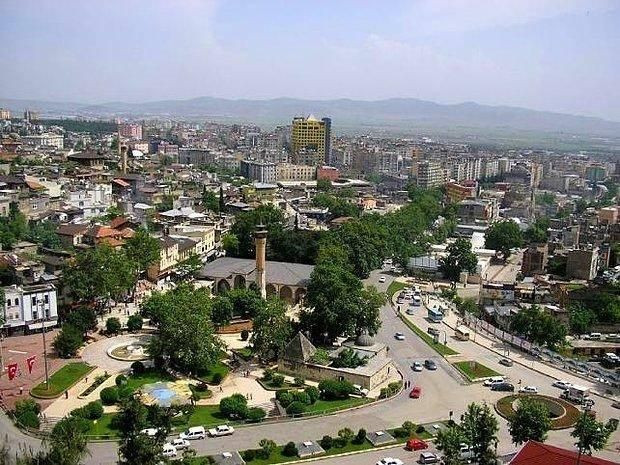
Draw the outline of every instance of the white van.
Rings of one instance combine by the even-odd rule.
[[[414,295],[413,298],[412,302],[412,306],[421,306],[422,302],[421,297],[417,295]]]
[[[181,433],[179,436],[181,439],[190,440],[205,439],[206,435],[205,427],[201,426],[196,426],[198,427],[193,427],[189,428],[186,432]]]
[[[177,450],[175,446],[170,443],[165,443],[163,446],[163,456],[169,458],[178,456],[177,455]]]
[[[588,338],[591,340],[601,340],[602,336],[602,334],[597,332],[594,332],[590,334]]]
[[[504,377],[502,376],[495,376],[489,378],[484,381],[484,386],[492,386],[493,384],[500,383],[504,382]]]

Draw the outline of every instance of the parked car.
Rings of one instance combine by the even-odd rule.
[[[437,367],[434,361],[429,359],[426,359],[424,363],[425,368],[432,371],[437,369]]]
[[[208,432],[209,436],[214,437],[218,437],[223,436],[232,435],[235,431],[233,427],[226,425],[220,425],[215,428],[209,429]]]
[[[360,385],[353,385],[353,390],[354,388],[353,394],[358,395],[362,397],[366,397],[369,393],[369,390],[365,388],[364,388]]]
[[[460,457],[462,461],[469,463],[474,457],[474,452],[473,448],[469,445],[461,442],[460,447]]]
[[[387,457],[386,457],[376,462],[376,465],[404,465],[403,461],[397,458]]]
[[[140,433],[147,435],[145,436],[153,437],[159,432],[158,428],[148,428],[141,430]]]
[[[396,332],[394,336],[396,340],[402,341],[406,339],[405,338],[404,334],[400,332]]]
[[[520,394],[521,393],[533,394],[537,394],[538,392],[538,390],[536,386],[524,386],[519,389]]]
[[[495,383],[491,385],[491,390],[495,391],[499,391],[514,392],[515,388],[513,384],[505,382],[501,382],[499,383]]]
[[[620,401],[618,401],[611,404],[611,405],[613,408],[620,409]]]
[[[182,439],[189,440],[205,439],[206,435],[206,432],[203,426],[197,426],[195,427],[190,427],[187,431],[180,433],[179,437]]]
[[[386,278],[385,276],[381,276],[379,279],[379,283],[384,283],[386,282]]]
[[[423,450],[428,448],[428,444],[424,441],[420,439],[409,439],[406,444],[406,450],[412,451]]]
[[[177,438],[172,440],[171,444],[178,450],[185,449],[189,447],[190,447],[190,442],[187,440],[179,438]]]
[[[511,367],[513,366],[513,362],[511,359],[505,358],[501,358],[499,362],[500,364],[505,366],[507,367]]]
[[[416,399],[420,398],[422,391],[422,390],[420,386],[414,386],[414,387],[409,394],[409,397],[412,398]]]
[[[431,327],[430,326],[427,330],[427,333],[433,336],[439,336],[440,333],[438,329]]]
[[[422,364],[420,362],[416,361],[412,363],[412,370],[415,372],[421,372],[423,368]]]
[[[426,452],[425,452],[420,455],[420,457],[418,461],[420,464],[429,464],[438,463],[440,460],[438,455],[434,453]]]
[[[494,384],[504,382],[504,377],[502,376],[494,376],[496,377],[491,377],[485,380],[483,384],[485,386],[491,386]]]
[[[177,455],[177,450],[175,446],[174,446],[170,443],[165,443],[163,446],[163,456],[169,458],[178,456]]]
[[[560,388],[564,390],[569,388],[573,385],[570,382],[562,380],[558,380],[554,382],[553,382],[552,386]]]

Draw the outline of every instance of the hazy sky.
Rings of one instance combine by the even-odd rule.
[[[0,0],[0,93],[1,97],[87,102],[160,100],[210,96],[233,98],[268,98],[285,96],[312,99],[413,97],[445,103],[472,101],[599,116],[620,121],[620,0],[428,0],[406,1],[376,0],[255,0]]]

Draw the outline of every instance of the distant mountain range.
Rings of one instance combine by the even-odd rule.
[[[397,98],[374,101],[365,101],[345,99],[331,100],[307,100],[288,98],[281,98],[266,100],[236,100],[208,97],[199,97],[185,100],[167,100],[138,103],[110,102],[96,105],[65,102],[50,102],[34,100],[0,99],[0,107],[7,108],[19,115],[26,108],[40,111],[44,117],[83,117],[90,118],[137,117],[166,117],[188,119],[206,119],[235,122],[251,122],[261,125],[288,124],[294,115],[306,115],[312,113],[318,117],[331,116],[335,128],[344,127],[351,129],[378,128],[401,131],[430,129],[435,130],[465,130],[471,127],[475,132],[494,131],[524,131],[577,134],[616,138],[620,137],[620,123],[599,118],[532,110],[506,106],[490,106],[469,102],[457,104],[441,104],[412,98]]]

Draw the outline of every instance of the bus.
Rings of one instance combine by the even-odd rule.
[[[428,308],[428,317],[431,322],[435,322],[437,323],[442,321],[443,319],[443,314],[439,309],[435,308]]]
[[[421,306],[422,302],[421,297],[418,295],[414,295],[412,301],[412,306]]]
[[[469,330],[468,326],[460,325],[456,327],[455,332],[455,337],[459,340],[464,341],[468,341],[470,336]]]

